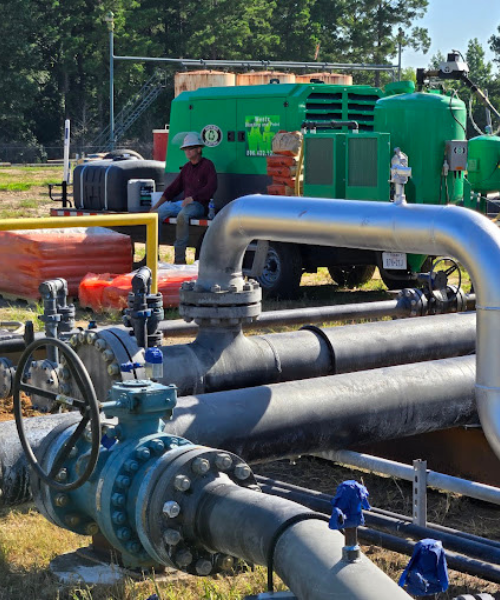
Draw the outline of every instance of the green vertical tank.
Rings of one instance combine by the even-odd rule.
[[[469,150],[468,161],[468,178],[473,190],[477,192],[486,193],[500,191],[500,137],[492,135],[482,135],[470,140],[468,146]]]
[[[412,177],[405,188],[408,202],[415,203],[436,204],[457,203],[463,199],[463,173],[450,171],[446,178],[442,175],[447,140],[465,140],[466,108],[462,100],[439,93],[418,93],[401,94],[380,99],[375,106],[374,131],[390,133],[393,148],[398,147],[409,156],[409,165],[412,170]]]

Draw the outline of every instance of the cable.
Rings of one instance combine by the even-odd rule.
[[[303,513],[295,515],[281,524],[272,537],[268,553],[267,559],[268,579],[267,583],[268,587],[268,592],[273,593],[274,591],[273,573],[274,567],[274,555],[278,541],[282,535],[289,527],[306,520],[321,520],[329,523],[330,519],[328,516],[318,513],[312,512],[310,513]]]

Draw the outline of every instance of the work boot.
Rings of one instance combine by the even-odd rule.
[[[177,265],[187,265],[185,257],[178,257],[176,256],[174,260],[174,264]]]

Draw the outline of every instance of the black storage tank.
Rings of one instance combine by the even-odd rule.
[[[127,182],[132,179],[154,179],[157,191],[163,191],[164,171],[164,163],[160,161],[144,160],[133,160],[105,160],[93,161],[76,167],[73,176],[73,188],[75,208],[127,212]]]

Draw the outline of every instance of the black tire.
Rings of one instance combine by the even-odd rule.
[[[296,245],[276,242],[270,242],[266,262],[261,275],[257,279],[262,287],[264,298],[288,299],[295,299],[299,296],[300,283],[302,275],[302,260],[300,252]]]
[[[331,266],[327,268],[331,277],[340,287],[344,287],[351,289],[359,287],[371,280],[375,270],[375,265],[368,265],[366,266],[351,266],[347,267]]]

